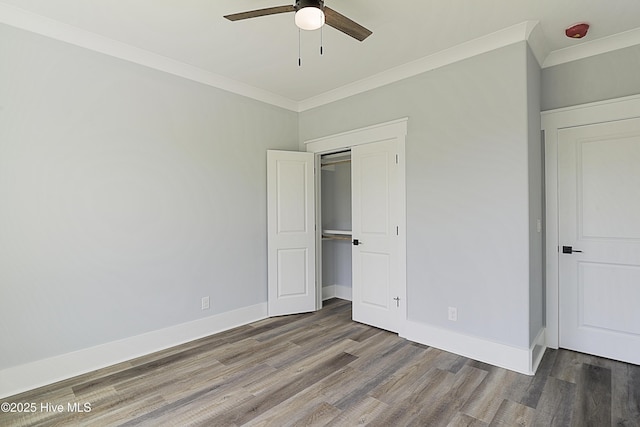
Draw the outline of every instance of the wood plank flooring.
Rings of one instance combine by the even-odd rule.
[[[640,426],[640,367],[564,350],[547,350],[536,376],[526,376],[405,340],[394,334],[351,321],[350,302],[332,299],[318,312],[264,320],[5,399],[0,402],[36,403],[36,411],[30,414],[0,413],[0,426],[112,426],[348,426],[352,425],[403,426]],[[70,411],[74,404],[86,411]]]

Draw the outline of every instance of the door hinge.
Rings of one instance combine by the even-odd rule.
[[[396,235],[399,236],[399,226],[396,226]]]
[[[399,164],[399,155],[397,154],[396,153],[395,158],[396,164]]]

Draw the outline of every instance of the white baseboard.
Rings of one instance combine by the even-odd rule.
[[[413,321],[407,320],[400,335],[409,340],[425,345],[434,347],[466,357],[527,375],[534,375],[546,348],[544,344],[544,328],[539,334],[530,348],[520,348],[498,343]]]
[[[0,398],[11,396],[29,390],[89,372],[197,339],[263,319],[267,317],[267,303],[255,305],[223,313],[116,341],[5,369],[0,371]]]
[[[337,298],[345,300],[352,301],[352,288],[347,286],[339,285],[330,285],[322,287],[322,297],[323,301],[329,299],[333,298]]]
[[[267,303],[263,303],[239,309],[190,322],[77,351],[5,369],[0,371],[0,398],[3,398],[142,356],[259,320],[267,318]],[[519,348],[497,343],[408,320],[400,335],[406,339],[528,375],[533,375],[539,364],[546,348],[545,339],[545,330],[542,329],[529,349]],[[351,301],[351,287],[332,285],[323,288],[323,300],[331,298],[339,298]]]

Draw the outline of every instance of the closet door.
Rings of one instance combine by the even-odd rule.
[[[397,141],[391,140],[360,145],[352,148],[352,217],[353,235],[352,258],[353,280],[353,299],[352,304],[354,320],[394,332],[398,332],[400,320],[401,306],[400,296],[398,232],[398,204],[399,196],[397,154]]]
[[[312,311],[316,310],[315,261],[315,202],[314,153],[277,151],[269,150],[267,154],[267,198],[268,220],[268,306],[269,316],[273,316]]]

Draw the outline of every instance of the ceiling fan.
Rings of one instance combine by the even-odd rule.
[[[276,14],[295,12],[295,22],[298,27],[305,30],[314,30],[322,27],[325,23],[330,26],[360,41],[364,40],[373,32],[334,10],[325,6],[323,0],[296,0],[295,5],[289,6],[280,6],[255,10],[232,14],[223,17],[229,20],[235,21]]]

